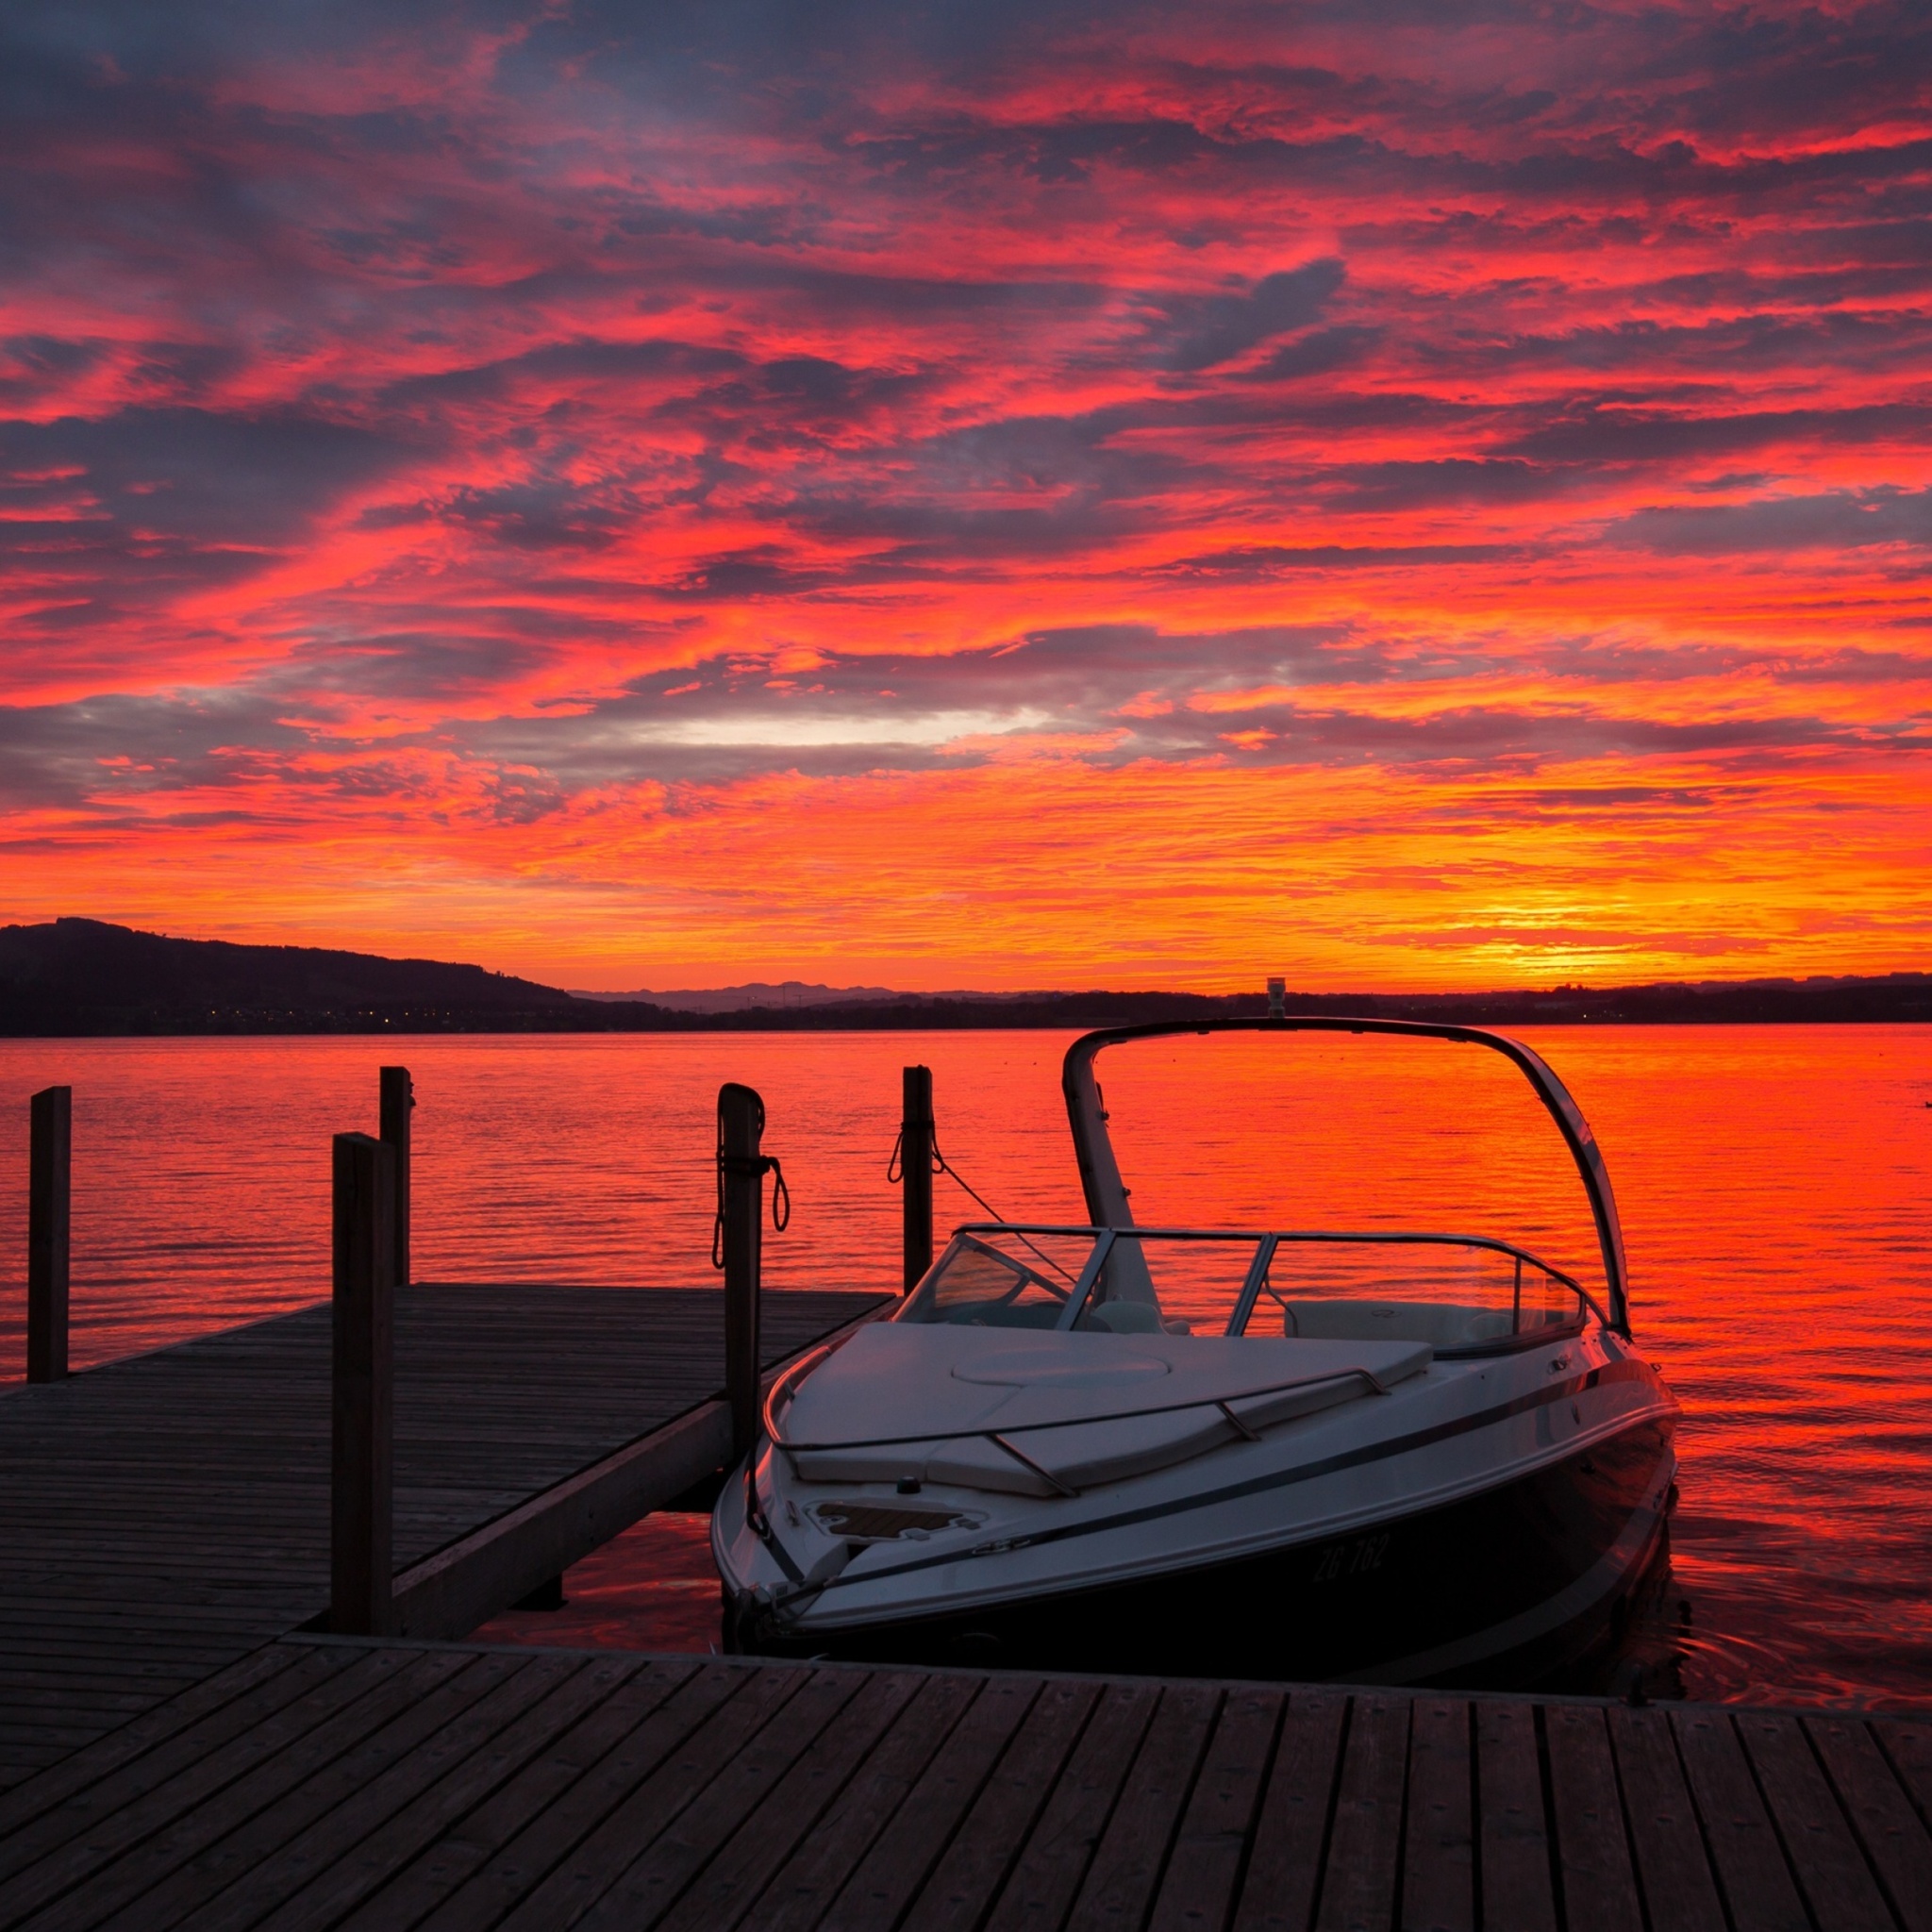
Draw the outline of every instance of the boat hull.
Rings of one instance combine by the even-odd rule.
[[[726,1616],[734,1648],[764,1654],[1002,1667],[1317,1681],[1520,1685],[1562,1668],[1605,1641],[1659,1548],[1674,1470],[1674,1416],[1652,1414],[1617,1434],[1457,1501],[1355,1525],[1344,1538],[1291,1543],[1260,1554],[940,1615],[888,1618],[834,1630],[787,1631],[742,1600]]]

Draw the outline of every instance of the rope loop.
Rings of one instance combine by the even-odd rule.
[[[724,1115],[721,1104],[718,1120],[716,1206],[711,1251],[711,1267],[722,1271],[724,1265],[725,1175],[760,1179],[768,1173],[775,1176],[773,1193],[773,1224],[775,1232],[785,1232],[791,1216],[791,1199],[779,1158],[770,1156],[746,1157],[726,1154],[724,1143]],[[761,1134],[765,1117],[761,1104],[757,1124]]]
[[[890,1155],[886,1177],[890,1186],[899,1184],[904,1178],[904,1145],[905,1130],[903,1122]],[[931,1130],[931,1172],[936,1175],[951,1173],[938,1148],[936,1122],[927,1124]]]

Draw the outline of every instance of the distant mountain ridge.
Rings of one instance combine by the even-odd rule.
[[[438,1030],[455,1016],[497,1018],[566,1013],[575,1003],[559,991],[475,966],[305,947],[258,945],[170,938],[87,919],[64,918],[46,925],[0,927],[0,1032],[10,1034],[80,1033],[238,1032],[297,1030],[334,1030],[359,1017],[382,1026]]]
[[[805,988],[820,999],[724,1009],[682,1008],[613,995],[583,996],[472,965],[389,958],[335,950],[175,939],[87,919],[64,918],[46,924],[0,926],[0,1037],[312,1033],[591,1032],[1079,1027],[1231,1017],[1266,1011],[1261,991],[1219,995],[1157,991],[917,994],[876,989]],[[1290,1011],[1485,1024],[1886,1021],[1932,1021],[1932,974],[1902,972],[1880,975],[1455,993],[1288,993]],[[786,991],[757,981],[721,993]]]
[[[955,990],[927,993],[908,992],[882,987],[834,988],[824,984],[790,980],[776,983],[756,981],[723,988],[659,991],[645,989],[622,992],[571,989],[573,998],[608,1003],[647,1004],[667,1011],[710,1014],[755,1008],[767,1009],[924,1002],[934,1000],[971,1000],[1007,1003],[1061,996],[1052,992],[991,993]]]

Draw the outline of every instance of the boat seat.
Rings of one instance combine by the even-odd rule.
[[[1056,1304],[1014,1303],[998,1300],[985,1300],[962,1304],[948,1310],[942,1319],[950,1325],[1043,1330],[1051,1330],[1057,1325],[1061,1310]]]
[[[1146,1302],[1114,1300],[1101,1303],[1091,1308],[1084,1319],[1093,1326],[1114,1334],[1155,1333],[1165,1332],[1158,1307]]]
[[[1513,1319],[1508,1311],[1459,1304],[1340,1297],[1324,1299],[1292,1300],[1284,1303],[1283,1332],[1285,1336],[1328,1340],[1393,1340],[1428,1342],[1438,1349],[1471,1346],[1509,1336]]]

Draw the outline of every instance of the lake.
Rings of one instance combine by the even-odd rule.
[[[1066,1034],[943,1033],[0,1041],[0,1109],[17,1123],[0,1174],[0,1374],[18,1376],[24,1343],[26,1094],[56,1080],[75,1087],[74,1358],[78,1367],[321,1298],[328,1291],[328,1136],[375,1124],[377,1062],[407,1061],[416,1077],[414,1256],[417,1277],[676,1285],[709,1280],[715,1091],[728,1078],[758,1087],[796,1207],[790,1229],[765,1241],[769,1286],[897,1287],[899,1202],[887,1178],[904,1063],[932,1067],[941,1149],[963,1177],[1008,1218],[1084,1221],[1058,1082]],[[1522,1028],[1573,1090],[1602,1142],[1625,1224],[1636,1337],[1684,1404],[1671,1575],[1644,1631],[1670,1688],[1690,1697],[1883,1705],[1923,1700],[1932,1674],[1932,1026]],[[1099,1063],[1117,1143],[1142,1224],[1443,1225],[1516,1240],[1592,1285],[1600,1277],[1582,1196],[1553,1127],[1502,1059],[1441,1043],[1325,1037],[1248,1043],[1190,1038],[1108,1053]],[[625,1600],[681,1591],[685,1636],[710,1613],[703,1543],[693,1524],[654,1524],[603,1553],[582,1594],[615,1629]],[[982,1211],[944,1176],[935,1192],[941,1229]]]

